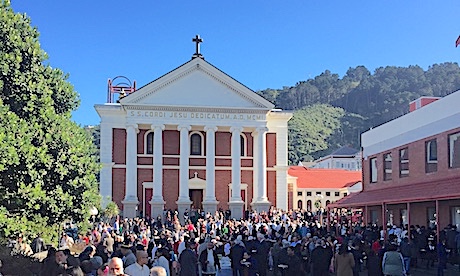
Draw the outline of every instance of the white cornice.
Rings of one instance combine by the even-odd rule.
[[[166,105],[159,106],[144,104],[126,104],[122,106],[126,110],[145,110],[166,111],[189,112],[200,112],[223,113],[250,113],[263,114],[267,114],[267,110],[262,108],[233,108],[229,107],[225,108],[219,107],[203,107],[181,106],[164,106]]]

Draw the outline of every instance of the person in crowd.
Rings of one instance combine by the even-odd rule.
[[[244,252],[246,251],[241,240],[242,238],[239,237],[232,241],[232,245],[231,247],[229,256],[231,260],[231,267],[233,272],[233,276],[237,276],[242,274],[242,268],[241,261],[243,258]]]
[[[382,264],[382,270],[384,275],[387,276],[404,276],[406,273],[404,267],[404,263],[403,256],[397,250],[398,248],[396,244],[389,244],[387,248],[387,250],[384,254]]]
[[[334,261],[334,265],[335,271],[337,276],[353,276],[353,269],[355,265],[355,259],[353,255],[348,249],[347,245],[343,245],[339,247],[339,251],[336,255],[335,253]]]
[[[243,256],[240,262],[241,266],[241,271],[243,272],[239,275],[248,276],[256,276],[258,270],[256,260],[253,258],[252,257],[250,252],[245,251],[243,254]]]
[[[220,263],[216,251],[214,247],[214,243],[212,241],[208,241],[210,242],[207,242],[207,248],[200,253],[199,257],[199,261],[201,265],[202,273],[204,275],[208,275],[215,276],[218,270],[220,270]]]
[[[179,259],[180,269],[180,274],[178,275],[182,276],[197,275],[198,268],[197,265],[198,260],[194,251],[195,247],[194,243],[190,242],[191,241],[186,241],[186,248],[180,255]]]
[[[166,275],[166,271],[163,267],[155,266],[151,268],[150,272],[150,276],[166,276],[167,274]]]
[[[156,250],[156,255],[153,264],[153,266],[162,267],[164,268],[166,275],[167,276],[171,276],[169,258],[170,254],[166,248],[161,248]]]
[[[316,243],[316,246],[311,253],[311,257],[312,271],[313,275],[322,276],[329,276],[329,268],[333,254],[331,249],[326,247],[326,242],[322,239],[318,239]]]
[[[125,268],[135,263],[136,263],[136,257],[133,252],[132,250],[132,246],[128,244],[124,244],[122,245],[121,246],[121,253],[123,256],[123,267]]]
[[[444,276],[444,270],[446,269],[447,261],[447,257],[448,255],[446,245],[446,239],[444,238],[438,243],[437,248],[437,258],[438,262],[437,275],[440,276]]]
[[[108,265],[109,271],[108,276],[123,276],[125,275],[124,270],[123,263],[122,259],[118,258],[119,257],[115,257],[110,260]]]
[[[148,276],[150,275],[150,271],[147,265],[148,261],[148,256],[147,252],[142,250],[138,250],[136,253],[136,263],[132,264],[125,268],[125,273],[129,275],[136,276]]]

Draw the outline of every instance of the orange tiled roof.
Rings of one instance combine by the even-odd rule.
[[[349,171],[341,169],[326,169],[310,168],[306,168],[302,166],[290,166],[288,173],[290,176],[297,177],[297,188],[329,188],[334,189],[348,187],[352,186],[351,184],[362,181],[362,175],[361,171]]]

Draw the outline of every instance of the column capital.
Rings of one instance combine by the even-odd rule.
[[[151,127],[152,130],[161,129],[163,131],[165,129],[165,125],[163,124],[152,124]]]
[[[204,127],[204,131],[206,132],[211,131],[216,132],[218,129],[218,127],[213,125],[207,125]]]
[[[258,134],[262,134],[268,132],[268,128],[266,127],[257,127],[251,134],[253,137],[257,135]]]
[[[239,126],[232,126],[230,129],[230,131],[232,134],[236,132],[236,133],[240,134],[243,130],[243,127]]]
[[[134,123],[130,123],[126,124],[126,129],[129,130],[127,129],[132,128],[137,132],[135,133],[139,133],[139,131],[138,124]]]
[[[187,131],[190,131],[191,130],[191,126],[189,125],[178,125],[177,130],[180,131],[183,129],[187,129]]]

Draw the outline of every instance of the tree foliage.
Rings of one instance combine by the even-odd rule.
[[[293,165],[305,157],[315,158],[326,155],[339,147],[347,145],[358,148],[360,144],[360,133],[408,113],[410,102],[422,96],[433,96],[442,97],[460,89],[460,68],[457,63],[446,62],[441,64],[435,64],[424,70],[418,66],[401,67],[389,66],[377,68],[372,74],[364,65],[350,68],[342,78],[327,70],[318,76],[305,81],[299,81],[295,86],[278,89],[266,89],[257,93],[273,103],[279,108],[296,111],[290,124],[289,159]],[[335,116],[337,113],[329,113],[330,106],[342,108],[344,116],[329,118],[325,116]],[[327,104],[329,107],[322,105],[325,109],[322,118],[316,115],[322,113],[315,109],[307,108],[318,104]],[[306,120],[310,116],[315,117],[317,121],[313,124],[313,118]],[[330,124],[339,118],[340,124]],[[328,131],[323,128],[332,127]],[[326,132],[329,136],[325,141]]]
[[[89,216],[89,207],[98,204],[98,197],[96,175],[99,169],[95,155],[96,150],[91,141],[91,137],[80,127],[71,120],[71,112],[77,108],[79,101],[73,87],[67,80],[68,76],[61,71],[44,64],[47,58],[38,41],[39,35],[38,31],[30,25],[30,20],[23,14],[14,13],[7,1],[1,1],[0,14],[0,117],[0,186],[0,235],[7,235],[16,232],[33,235],[38,232],[51,233],[63,221],[70,218],[77,222],[84,222]],[[16,223],[25,221],[28,223]]]

